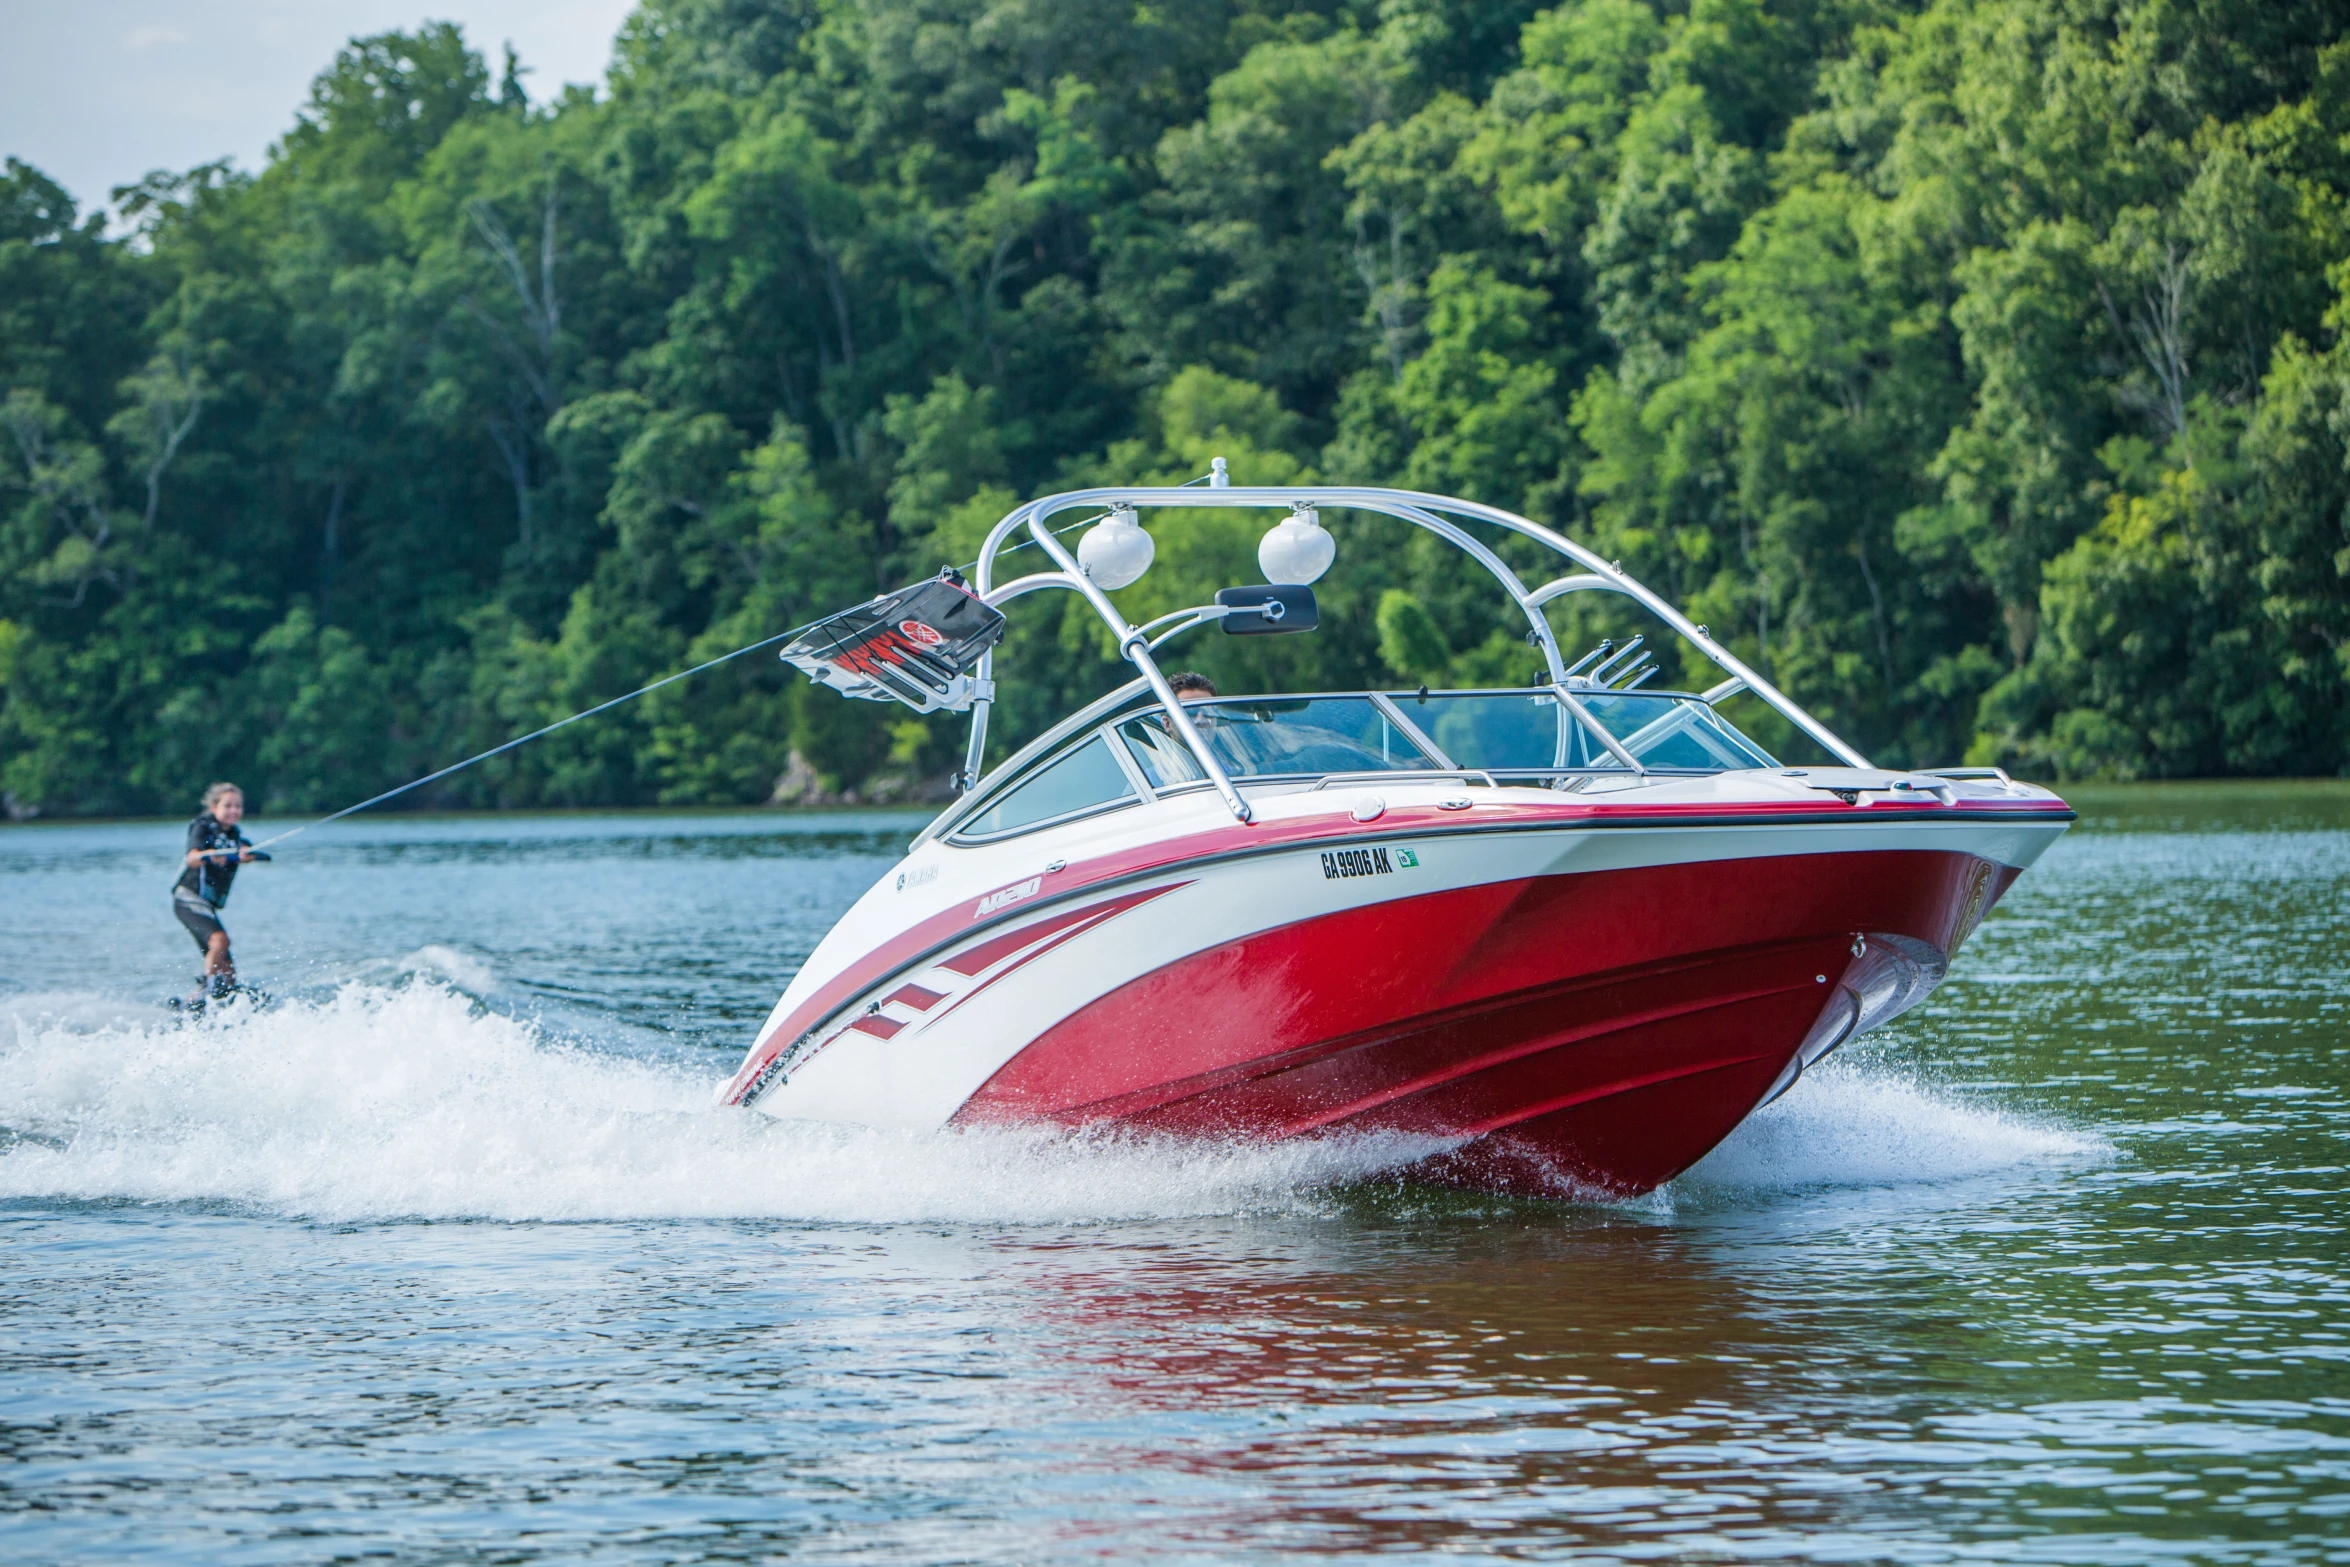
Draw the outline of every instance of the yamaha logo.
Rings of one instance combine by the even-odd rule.
[[[946,641],[946,637],[935,629],[917,620],[907,619],[900,622],[897,629],[916,645],[928,648],[940,646]]]

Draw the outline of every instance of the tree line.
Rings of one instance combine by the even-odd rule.
[[[1221,454],[1239,482],[1395,483],[1496,502],[1567,530],[1653,583],[1881,761],[2001,763],[2046,777],[2341,773],[2350,753],[2350,18],[2320,0],[1317,0],[646,0],[622,28],[607,84],[534,107],[511,50],[496,70],[449,24],[355,40],[326,68],[258,174],[210,163],[116,191],[112,222],[14,158],[0,181],[0,792],[10,815],[174,810],[213,775],[287,810],[344,803],[696,661],[957,562],[1020,497],[1089,483],[1189,481]],[[957,726],[817,692],[759,655],[447,782],[438,804],[686,804],[918,794],[953,764]],[[1532,654],[1450,552],[1378,520],[1346,518],[1317,637],[1197,643],[1211,674],[1335,687],[1529,679]],[[1100,630],[1048,596],[1027,600],[1006,655],[1008,741],[1117,678]],[[1170,514],[1155,571],[1123,595],[1135,619],[1253,577],[1257,519]],[[1616,629],[1579,594],[1554,614],[1572,637]]]

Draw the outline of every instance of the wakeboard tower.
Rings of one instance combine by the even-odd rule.
[[[1369,487],[1233,487],[1203,486],[1079,490],[1022,504],[992,529],[969,582],[948,574],[819,623],[782,656],[844,694],[971,715],[961,794],[821,942],[783,994],[720,1097],[773,1116],[909,1129],[1036,1123],[1245,1140],[1375,1134],[1403,1140],[1421,1177],[1496,1189],[1630,1195],[1672,1178],[1831,1052],[1923,1000],[1995,901],[2074,819],[2061,799],[1992,768],[1880,769],[1665,600],[1580,544],[1515,514],[1456,498]],[[1455,546],[1485,571],[1542,656],[1543,678],[1523,688],[1306,692],[1178,701],[1157,656],[1171,640],[1212,624],[1226,634],[1295,635],[1319,623],[1312,586],[1337,552],[1323,517],[1351,513],[1397,518]],[[1110,631],[1137,676],[986,767],[1004,607],[1040,591],[1074,592]],[[1143,514],[1202,508],[1258,509],[1276,518],[1258,553],[1269,580],[1134,626],[1107,595],[1140,578],[1154,555]],[[1663,666],[1640,636],[1567,657],[1545,608],[1582,591],[1627,598],[1722,672],[1706,690],[1656,689]],[[1834,761],[1784,766],[1720,710],[1749,691]],[[1558,574],[1529,585],[1487,540],[1526,539],[1559,562]],[[999,583],[996,564],[1021,532],[1050,567]],[[1072,510],[1096,516],[1073,554],[1048,524]]]

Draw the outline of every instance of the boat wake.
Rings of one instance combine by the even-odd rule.
[[[367,976],[374,980],[420,978],[440,980],[455,990],[474,997],[485,997],[500,990],[500,982],[494,970],[479,958],[443,945],[427,944],[407,955],[384,965],[384,974]]]
[[[487,1011],[444,983],[421,979],[390,987],[352,982],[330,997],[178,1027],[67,997],[22,997],[0,1011],[0,1198],[207,1202],[328,1220],[423,1217],[546,1220],[738,1217],[823,1221],[1085,1222],[1320,1207],[1329,1191],[1426,1156],[1428,1145],[1387,1138],[1242,1148],[1070,1136],[1033,1128],[910,1136],[787,1123],[710,1106],[716,1072],[634,1061],[556,1041],[528,1023]]]
[[[1782,1098],[1750,1117],[1675,1184],[1683,1190],[1750,1191],[1949,1182],[2027,1166],[2099,1161],[2111,1155],[2109,1143],[2092,1133],[1931,1089],[1868,1062],[1835,1061],[1808,1073]]]
[[[421,978],[390,986],[351,982],[332,995],[180,1027],[119,1004],[72,996],[18,996],[0,1008],[0,1199],[211,1203],[329,1221],[405,1218],[520,1220],[767,1218],[812,1222],[1076,1223],[1258,1212],[1329,1212],[1335,1190],[1391,1175],[1438,1147],[1419,1139],[1365,1138],[1238,1146],[1008,1129],[913,1135],[781,1122],[709,1105],[714,1073],[626,1058],[557,1041],[530,1023],[488,1011],[444,981]],[[1686,1179],[1715,1187],[1763,1188],[1933,1179],[2084,1153],[2095,1141],[1850,1071],[1816,1075],[1739,1131]]]

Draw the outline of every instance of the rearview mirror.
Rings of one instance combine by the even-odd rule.
[[[1232,611],[1219,622],[1227,635],[1279,634],[1314,631],[1318,625],[1318,606],[1311,586],[1286,584],[1219,589],[1214,602]]]

